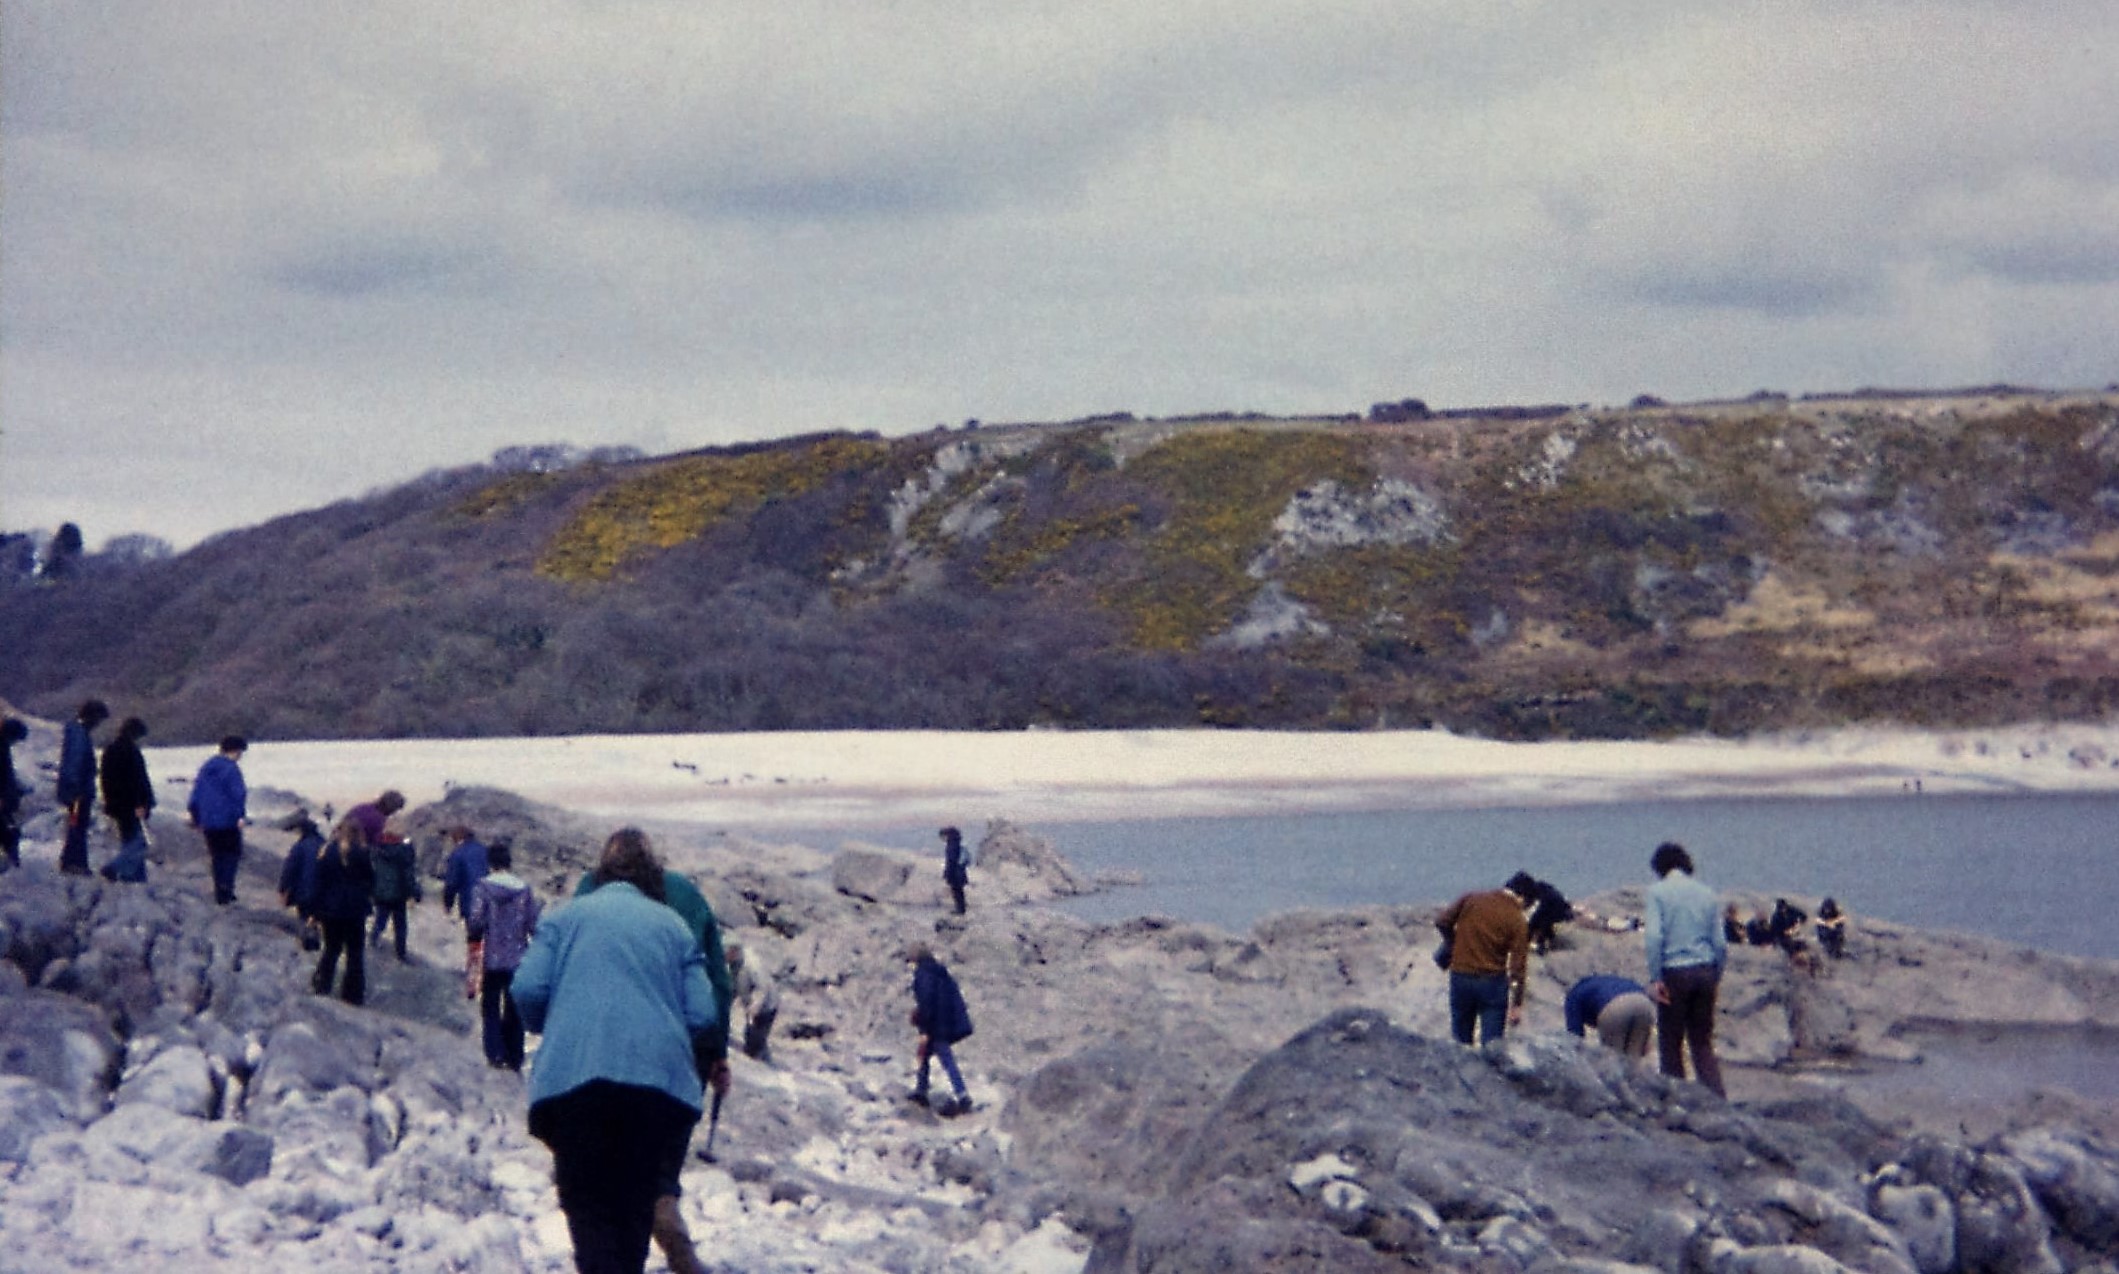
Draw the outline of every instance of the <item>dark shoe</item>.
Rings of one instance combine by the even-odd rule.
[[[930,1105],[929,1093],[925,1090],[916,1090],[909,1095],[909,1099],[913,1104],[925,1107]]]

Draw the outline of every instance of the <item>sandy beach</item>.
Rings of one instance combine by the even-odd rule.
[[[879,732],[594,736],[511,739],[258,743],[243,761],[252,786],[296,793],[343,808],[388,786],[400,789],[416,804],[440,798],[452,786],[494,786],[591,816],[761,829],[877,827],[998,815],[1025,822],[1553,804],[1744,795],[1829,796],[1899,793],[2119,792],[2119,726],[2026,726],[1943,733],[1863,729],[1743,740],[1699,739],[1662,742],[1500,743],[1429,731],[1330,734],[1218,731],[961,733]],[[150,762],[165,780],[190,775],[209,753],[205,748],[151,749]]]

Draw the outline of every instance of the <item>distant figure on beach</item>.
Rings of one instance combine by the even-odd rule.
[[[1694,864],[1686,850],[1675,842],[1663,842],[1651,857],[1651,869],[1659,879],[1648,891],[1644,935],[1649,997],[1658,1005],[1657,1024],[1661,1073],[1672,1078],[1686,1078],[1685,1058],[1688,1051],[1696,1081],[1720,1095],[1726,1096],[1713,1043],[1719,981],[1727,957],[1721,911],[1712,890],[1693,876]]]
[[[1815,934],[1820,947],[1829,958],[1836,959],[1845,958],[1845,945],[1847,929],[1847,916],[1833,897],[1827,897],[1822,900],[1814,927]]]
[[[512,852],[505,843],[492,847],[486,860],[490,870],[473,886],[466,931],[479,948],[482,960],[480,995],[483,1051],[490,1067],[518,1071],[522,1068],[525,1051],[524,1028],[509,988],[538,925],[541,910],[530,884],[512,872]]]
[[[1617,975],[1593,975],[1578,980],[1567,993],[1563,1006],[1566,1031],[1582,1038],[1587,1028],[1594,1028],[1602,1045],[1637,1060],[1647,1057],[1657,1009],[1640,983]]]
[[[649,1243],[665,1220],[683,1221],[676,1208],[681,1172],[704,1097],[694,1040],[720,1024],[697,936],[662,899],[667,873],[643,833],[629,827],[608,840],[589,889],[541,921],[510,988],[525,1027],[544,1036],[529,1081],[529,1131],[551,1149],[559,1204],[568,1224],[578,1271],[637,1271],[644,1269]],[[696,1254],[663,1249],[672,1269],[698,1269]]]
[[[149,732],[146,723],[138,717],[128,717],[119,727],[116,738],[104,750],[101,767],[101,780],[105,809],[117,828],[119,846],[116,856],[100,870],[106,880],[136,883],[146,882],[148,851],[145,826],[155,804],[154,788],[138,741]]]
[[[82,703],[74,720],[65,725],[56,788],[56,799],[66,812],[66,825],[59,866],[63,874],[89,876],[87,845],[97,784],[97,760],[93,732],[110,715],[107,706],[99,699],[90,698]]]
[[[1738,904],[1731,902],[1726,905],[1723,915],[1723,925],[1725,945],[1743,945],[1749,941],[1749,928],[1748,923],[1741,914]]]
[[[20,830],[19,815],[21,800],[28,790],[19,782],[12,750],[14,745],[28,738],[28,727],[21,721],[11,717],[0,723],[0,854],[9,870],[20,866]]]
[[[339,960],[343,954],[346,963],[339,996],[348,1004],[361,1005],[365,997],[365,931],[374,881],[372,862],[364,826],[349,816],[338,823],[329,841],[318,852],[311,907],[322,928],[322,950],[311,985],[315,994],[330,995]]]
[[[1516,890],[1530,877],[1519,871],[1503,889],[1466,893],[1443,910],[1434,923],[1448,946],[1449,1000],[1453,1036],[1460,1044],[1473,1045],[1475,1026],[1479,1043],[1489,1043],[1502,1038],[1508,1026],[1520,1024],[1527,988],[1529,931],[1524,909],[1532,900]]]
[[[973,1025],[958,984],[927,942],[918,939],[907,946],[905,957],[914,967],[912,990],[915,1003],[909,1021],[918,1033],[916,1083],[911,1100],[920,1105],[930,1105],[930,1063],[938,1060],[953,1090],[953,1098],[933,1107],[936,1113],[946,1117],[970,1111],[972,1102],[954,1055],[954,1046],[973,1035]]]
[[[960,830],[952,825],[940,829],[939,835],[944,843],[944,880],[951,893],[956,914],[963,915],[967,909],[965,890],[968,883],[969,852],[964,847]]]
[[[746,1018],[741,1047],[746,1056],[762,1062],[770,1061],[769,1037],[779,1011],[777,985],[769,972],[751,965],[741,944],[729,943],[726,948],[727,963],[733,980],[733,1001],[744,1005]]]
[[[219,905],[231,904],[236,900],[235,883],[243,848],[242,827],[247,821],[247,787],[238,763],[247,750],[247,741],[240,735],[223,736],[217,754],[206,761],[196,775],[187,807],[191,824],[201,830],[209,850],[214,901]]]

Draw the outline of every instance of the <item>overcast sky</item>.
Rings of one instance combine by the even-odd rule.
[[[0,530],[79,522],[91,547],[126,531],[196,539],[532,442],[629,443],[655,452],[834,427],[907,433],[943,423],[1209,411],[1340,412],[1413,395],[1441,406],[2012,382],[2067,389],[2119,381],[2119,4],[2111,0],[1607,0],[1065,0],[772,0],[309,4],[264,0],[19,0],[0,9]]]

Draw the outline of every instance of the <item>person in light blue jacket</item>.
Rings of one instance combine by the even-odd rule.
[[[643,833],[630,827],[612,835],[597,866],[598,889],[543,917],[509,988],[525,1027],[544,1037],[531,1065],[529,1129],[553,1151],[555,1184],[581,1270],[641,1270],[645,1265],[657,1198],[676,1194],[678,1174],[702,1108],[703,1085],[694,1061],[693,1036],[716,1027],[719,1015],[698,942],[675,913],[662,903],[664,870]]]
[[[1695,1079],[1718,1094],[1726,1096],[1712,1042],[1719,982],[1726,958],[1726,939],[1720,904],[1711,888],[1693,878],[1693,861],[1683,846],[1667,841],[1655,850],[1650,864],[1659,881],[1648,890],[1644,939],[1650,998],[1657,1004],[1657,1031],[1662,1074],[1685,1079],[1685,1053],[1689,1050]]]

